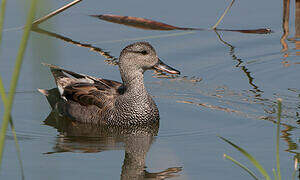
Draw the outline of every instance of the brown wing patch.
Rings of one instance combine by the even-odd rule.
[[[108,82],[110,81],[106,80],[105,86],[102,82],[95,82],[94,84],[88,83],[76,83],[65,87],[63,96],[68,100],[71,100],[79,103],[82,105],[86,106],[91,105],[95,105],[100,108],[102,109],[105,105],[105,104],[114,100],[114,99],[118,94],[116,87],[118,87],[117,84],[113,84],[113,82],[109,83]]]
[[[83,106],[87,106],[94,105],[101,109],[104,108],[106,104],[113,102],[118,95],[122,94],[123,91],[119,89],[121,89],[122,83],[115,81],[104,79],[94,77],[83,74],[81,74],[66,70],[54,65],[42,63],[50,68],[52,73],[55,79],[58,89],[60,95],[64,100],[76,102]],[[39,91],[46,95],[46,92],[41,90]]]

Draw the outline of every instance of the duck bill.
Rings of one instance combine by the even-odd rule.
[[[172,74],[180,74],[180,71],[177,70],[169,66],[164,63],[159,59],[158,58],[158,62],[155,66],[154,64],[154,69],[166,72]]]

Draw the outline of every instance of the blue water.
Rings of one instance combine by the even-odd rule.
[[[300,134],[299,125],[300,97],[299,72],[300,68],[299,37],[296,41],[287,40],[288,50],[282,51],[281,37],[283,33],[282,24],[282,2],[267,1],[236,1],[230,11],[219,26],[220,28],[241,29],[271,28],[275,33],[265,35],[259,34],[245,34],[233,32],[219,32],[222,39],[234,47],[233,51],[219,39],[216,33],[207,31],[194,32],[178,35],[179,31],[159,31],[143,30],[103,21],[86,16],[90,14],[115,14],[142,17],[178,26],[208,28],[215,24],[229,2],[220,0],[212,1],[177,1],[172,0],[158,1],[101,1],[91,0],[82,2],[44,23],[40,27],[83,43],[89,43],[110,52],[113,56],[118,57],[121,50],[127,45],[138,40],[149,41],[155,48],[159,57],[183,73],[178,79],[156,78],[152,72],[146,72],[145,77],[146,86],[159,107],[161,119],[158,133],[148,145],[150,150],[145,153],[145,163],[147,172],[160,172],[169,168],[182,167],[182,171],[173,173],[173,179],[252,179],[248,174],[223,158],[224,152],[240,161],[259,174],[255,169],[240,153],[218,138],[217,135],[228,138],[245,149],[258,159],[270,175],[275,167],[276,104],[277,98],[281,98],[283,102],[282,130],[289,129],[281,133],[280,146],[280,156],[283,179],[290,179],[294,170],[294,155],[299,152],[299,140]],[[121,81],[117,67],[104,62],[105,58],[99,54],[88,49],[42,34],[32,32],[24,60],[12,114],[21,148],[21,153],[26,179],[120,179],[124,158],[124,149],[128,148],[127,140],[122,139],[106,138],[79,141],[65,136],[56,129],[43,123],[51,110],[45,98],[35,90],[39,88],[53,88],[55,84],[48,68],[41,65],[41,62],[55,64],[74,71],[100,77]],[[27,3],[17,1],[8,1],[0,58],[0,70],[6,89],[8,89],[16,55],[22,32],[13,28],[22,26],[25,22]],[[8,133],[0,177],[4,179],[21,179],[12,133]],[[37,18],[41,17],[51,11],[64,5],[66,1],[44,1],[39,6]],[[295,37],[295,2],[291,2],[291,8],[288,39]],[[0,103],[0,115],[3,116],[3,105]]]

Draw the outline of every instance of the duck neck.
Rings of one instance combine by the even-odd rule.
[[[130,71],[126,71],[126,73],[123,73],[121,69],[121,75],[122,79],[125,89],[125,93],[136,94],[142,95],[147,93],[146,89],[144,85],[144,77],[143,72],[141,69],[140,71],[136,70]]]

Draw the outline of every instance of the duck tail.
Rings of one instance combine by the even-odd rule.
[[[49,67],[54,78],[56,83],[58,83],[61,78],[70,78],[65,74],[62,72],[65,71],[61,68],[57,66],[51,64],[43,63],[42,64],[42,65],[47,66]]]
[[[55,80],[56,85],[57,85],[60,95],[63,95],[64,91],[64,88],[69,85],[72,81],[72,79],[63,72],[67,70],[65,70],[57,66],[51,64],[43,63],[41,63],[45,66],[48,66],[50,69],[53,76]]]
[[[59,94],[58,88],[54,88],[49,90],[42,89],[38,89],[38,90],[41,94],[45,95],[49,103],[52,108],[53,109],[54,109],[56,105],[61,99],[60,92]]]
[[[44,95],[47,96],[49,95],[49,91],[44,89],[38,89],[39,92]]]

